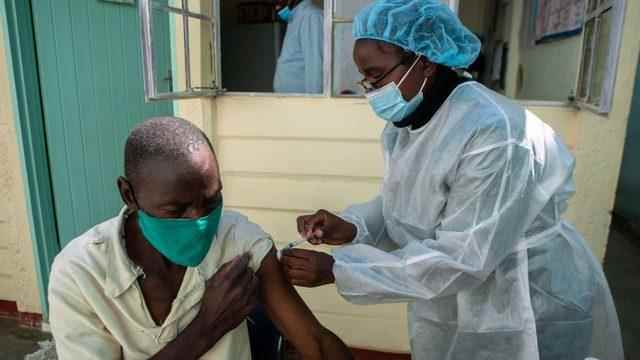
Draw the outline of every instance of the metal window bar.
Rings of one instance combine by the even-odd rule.
[[[191,61],[189,44],[190,40],[189,33],[189,17],[183,13],[182,17],[183,27],[183,37],[185,52],[184,50],[185,72],[185,80],[187,89],[192,89],[191,72]],[[188,12],[188,0],[182,0],[182,6],[185,11]]]
[[[581,85],[583,87],[581,93],[584,93],[584,96],[579,100],[589,103],[591,96],[591,86],[592,78],[594,70],[594,64],[596,53],[596,44],[600,28],[600,19],[595,17],[593,28],[591,35],[591,39],[584,39],[591,42],[591,52],[589,55],[589,65],[587,69],[585,69],[584,80]],[[584,48],[582,54],[584,57]]]
[[[591,101],[591,86],[595,64],[595,57],[597,53],[596,48],[598,44],[597,43],[601,29],[601,16],[612,8],[614,4],[614,0],[609,0],[599,5],[585,17],[585,25],[592,20],[594,21],[593,31],[591,35],[591,39],[584,39],[591,42],[591,52],[589,58],[589,67],[585,69],[585,73],[580,85],[583,90],[579,92],[584,94],[584,96],[580,97],[579,100],[593,105]],[[583,52],[582,56],[584,56],[584,47]]]
[[[196,18],[205,21],[210,22],[214,22],[214,18],[203,14],[190,11],[188,8],[177,8],[173,6],[160,4],[153,2],[153,8],[159,9],[176,14],[190,17],[191,18]]]
[[[324,42],[323,67],[324,87],[323,94],[327,97],[331,97],[333,93],[333,71],[334,63],[333,56],[334,50],[333,45],[334,23],[333,21],[335,5],[335,0],[324,0]]]
[[[587,13],[584,21],[585,23],[594,18],[600,16],[607,11],[611,9],[614,5],[614,0],[609,0],[601,4],[592,11]]]

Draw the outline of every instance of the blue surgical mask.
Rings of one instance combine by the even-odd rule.
[[[144,236],[154,248],[174,264],[190,267],[198,266],[204,259],[208,253],[218,230],[223,211],[223,205],[221,204],[206,216],[195,219],[173,218],[158,218],[150,215],[142,210],[138,210],[137,217],[139,226]]]
[[[420,58],[419,55],[413,64],[397,85],[393,81],[379,89],[366,94],[368,100],[370,105],[379,118],[394,123],[400,122],[413,113],[423,101],[423,91],[428,79],[426,78],[415,97],[408,101],[405,100],[399,88],[418,62]]]
[[[286,6],[284,7],[278,11],[278,17],[283,21],[288,23],[290,19],[291,15],[291,10],[289,6]]]

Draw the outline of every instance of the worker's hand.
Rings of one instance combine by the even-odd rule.
[[[321,252],[301,249],[290,249],[283,251],[281,261],[283,269],[290,283],[297,286],[314,287],[330,284],[335,282],[333,271],[334,260],[332,256]]]
[[[215,275],[208,280],[202,301],[202,305],[198,317],[201,322],[202,334],[211,338],[213,334],[222,336],[235,328],[242,323],[255,306],[257,302],[258,280],[251,268],[248,266],[250,258],[249,254],[244,254],[223,265]]]
[[[357,233],[357,229],[354,225],[331,213],[325,210],[319,210],[315,214],[297,217],[297,225],[299,234],[311,243],[315,245],[321,244],[338,245],[342,245],[353,241]]]

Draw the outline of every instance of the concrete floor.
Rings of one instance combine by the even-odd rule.
[[[23,360],[25,355],[33,353],[39,349],[38,342],[51,339],[51,335],[40,331],[26,328],[18,326],[17,320],[0,318],[0,359],[5,360]]]
[[[616,304],[621,324],[626,355],[627,360],[640,359],[640,237],[634,234],[623,224],[615,220],[611,232],[604,267]],[[50,335],[36,330],[19,327],[15,320],[5,319],[0,318],[0,360],[22,360],[26,354],[30,354],[39,349],[38,342],[51,339]],[[361,353],[359,358],[367,358],[371,357]]]

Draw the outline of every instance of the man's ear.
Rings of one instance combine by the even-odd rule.
[[[126,204],[128,208],[134,210],[138,210],[137,202],[130,182],[125,178],[121,176],[117,180],[117,184],[118,188],[122,201]]]

